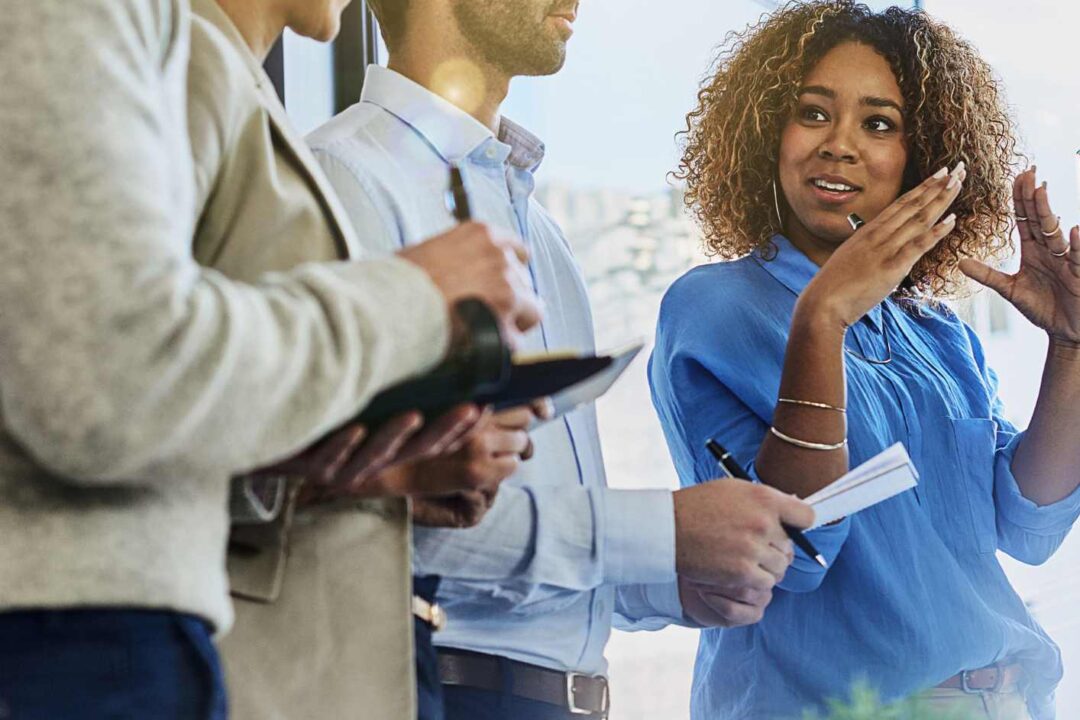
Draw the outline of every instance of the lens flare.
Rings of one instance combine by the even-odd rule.
[[[442,63],[433,71],[429,86],[432,91],[448,100],[466,112],[473,113],[481,108],[486,94],[486,83],[483,74],[477,65],[465,58],[455,58]]]

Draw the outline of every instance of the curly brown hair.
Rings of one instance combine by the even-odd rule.
[[[674,177],[686,182],[685,202],[702,229],[707,253],[730,260],[757,249],[770,250],[772,236],[781,231],[772,196],[782,130],[797,106],[797,92],[804,77],[830,49],[848,40],[871,46],[889,62],[903,94],[909,158],[902,185],[905,192],[938,168],[965,160],[969,175],[952,209],[957,215],[956,229],[914,266],[903,294],[937,297],[956,296],[966,285],[957,265],[965,257],[994,261],[1013,251],[1010,181],[1022,160],[1001,88],[990,66],[948,27],[920,11],[893,7],[879,13],[849,0],[793,1],[744,31],[727,35],[699,92],[697,107],[687,115],[687,130],[680,132],[683,155]]]

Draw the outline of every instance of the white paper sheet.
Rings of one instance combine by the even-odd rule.
[[[918,481],[918,475],[902,443],[897,443],[804,500],[816,510],[815,528],[853,514],[916,486]]]

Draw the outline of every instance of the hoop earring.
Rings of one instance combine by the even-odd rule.
[[[778,222],[778,228],[780,233],[785,233],[784,224],[778,196],[777,183],[775,177],[772,181],[772,190],[774,201],[774,206]]]

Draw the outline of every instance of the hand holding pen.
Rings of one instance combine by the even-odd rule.
[[[814,511],[799,499],[767,486],[730,478],[721,478],[683,488],[673,493],[675,517],[676,567],[679,577],[679,593],[685,615],[699,625],[730,627],[758,622],[772,598],[772,589],[782,580],[793,558],[793,546],[783,530],[784,523],[807,528],[814,520]]]
[[[752,480],[749,475],[735,459],[730,452],[713,439],[709,439],[706,443],[706,447],[715,459],[723,472],[729,477],[748,481]],[[788,537],[809,557],[814,560],[823,568],[828,568],[827,562],[821,554],[804,535],[801,531],[785,523],[783,528]]]
[[[423,269],[445,299],[447,308],[451,308],[464,299],[477,298],[489,306],[499,320],[503,336],[511,346],[517,345],[521,335],[541,320],[541,304],[531,287],[525,267],[529,255],[522,243],[514,239],[495,236],[486,225],[465,221],[443,234],[400,251],[397,256],[409,261]],[[455,206],[455,217],[469,212],[463,183],[459,194],[466,199],[459,207]]]

